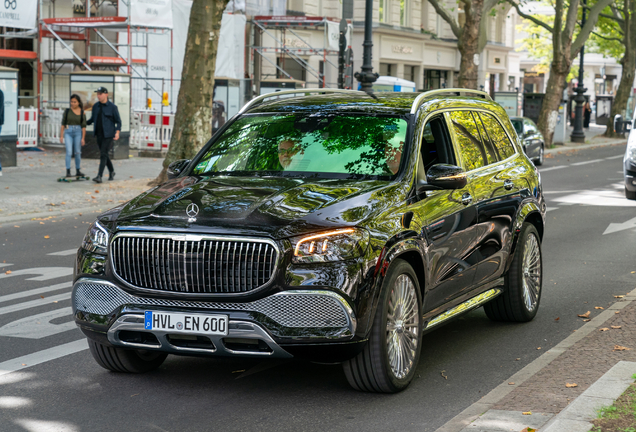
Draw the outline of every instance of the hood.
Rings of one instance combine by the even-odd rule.
[[[118,215],[110,218],[121,229],[187,230],[218,234],[265,235],[278,238],[334,227],[359,225],[372,214],[388,206],[400,195],[401,186],[397,183],[371,180],[311,179],[261,177],[240,177],[230,176],[196,177],[191,176],[171,180],[138,196],[122,207]],[[191,204],[195,204],[198,209],[196,216],[189,218],[186,212]]]

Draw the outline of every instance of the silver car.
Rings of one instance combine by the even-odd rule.
[[[636,123],[636,110],[635,110],[632,121],[627,123],[623,122],[623,124],[629,132],[628,140],[625,155],[623,160],[623,164],[625,183],[625,194],[628,200],[636,200],[636,133],[635,129]]]

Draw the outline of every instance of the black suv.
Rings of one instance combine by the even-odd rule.
[[[486,93],[461,89],[447,89],[417,94],[368,94],[351,90],[291,90],[255,98],[221,128],[192,161],[177,161],[169,167],[170,180],[105,213],[92,224],[78,252],[73,287],[73,307],[76,323],[88,338],[91,353],[101,366],[112,371],[138,373],[158,368],[168,354],[281,358],[297,357],[324,362],[342,362],[348,380],[355,389],[388,393],[403,390],[415,375],[423,333],[482,304],[492,320],[523,322],[533,320],[539,306],[542,282],[541,242],[545,223],[545,205],[538,171],[523,152],[508,115]]]

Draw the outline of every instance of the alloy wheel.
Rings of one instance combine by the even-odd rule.
[[[525,244],[523,262],[523,298],[527,311],[533,311],[538,302],[541,285],[541,260],[539,243],[535,235],[531,234]]]
[[[408,375],[414,365],[419,341],[419,312],[417,295],[415,286],[409,275],[403,274],[397,278],[389,296],[389,301],[387,313],[386,334],[387,350],[390,367],[395,377],[401,379]]]

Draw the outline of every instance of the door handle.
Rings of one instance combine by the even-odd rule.
[[[504,188],[507,190],[512,190],[514,186],[514,184],[512,180],[508,179],[504,181]]]
[[[468,193],[464,193],[462,196],[461,200],[462,204],[467,205],[471,204],[473,200],[473,197]]]

